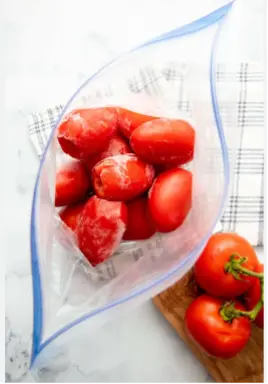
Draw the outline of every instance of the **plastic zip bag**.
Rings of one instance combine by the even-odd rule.
[[[76,245],[71,233],[60,220],[54,206],[55,172],[57,166],[64,158],[58,146],[54,129],[42,158],[34,192],[31,222],[31,240],[34,305],[34,321],[32,359],[32,368],[39,377],[44,373],[47,366],[57,368],[67,364],[71,349],[91,332],[125,309],[133,308],[141,302],[150,298],[180,279],[193,265],[206,243],[221,215],[227,196],[231,173],[231,165],[239,135],[236,122],[236,96],[229,60],[223,57],[224,51],[219,43],[226,38],[221,22],[232,7],[231,3],[198,20],[165,34],[146,43],[106,66],[89,78],[78,90],[64,108],[58,124],[70,110],[79,107],[90,107],[116,105],[145,114],[186,119],[192,123],[196,130],[195,156],[190,166],[193,176],[192,210],[183,225],[172,233],[158,234],[147,240],[123,243],[112,258],[94,268],[86,261]],[[226,81],[218,82],[217,75],[220,71],[231,74]]]

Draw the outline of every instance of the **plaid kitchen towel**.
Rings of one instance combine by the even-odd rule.
[[[238,98],[237,103],[239,124],[241,132],[232,190],[224,213],[221,219],[223,231],[235,231],[245,237],[255,246],[263,246],[264,224],[264,70],[259,64],[251,63],[240,63],[229,73],[224,72],[219,65],[217,69],[216,81],[235,81],[238,91]],[[184,87],[185,64],[179,64],[170,63],[168,67],[156,68],[148,67],[137,70],[137,74],[128,80],[128,88],[130,93],[137,94],[147,93],[155,96],[163,94],[168,83],[175,93],[168,102],[174,103],[174,107],[191,115],[191,104],[187,98]],[[48,109],[41,113],[32,114],[29,118],[29,132],[30,138],[39,156],[42,154],[52,129],[56,122],[63,107],[59,105]],[[105,89],[97,89],[87,97],[87,102],[94,101],[104,97],[108,100],[113,94],[112,86],[106,84]]]

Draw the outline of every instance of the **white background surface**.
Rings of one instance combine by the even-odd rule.
[[[5,20],[1,39],[4,46],[6,71],[5,82],[6,142],[4,148],[5,159],[8,164],[8,172],[4,173],[5,196],[4,249],[6,264],[6,379],[10,381],[19,379],[26,372],[28,357],[21,352],[28,350],[31,332],[32,312],[32,301],[29,256],[29,224],[32,193],[38,161],[28,139],[26,116],[32,112],[40,111],[55,104],[64,103],[84,79],[91,73],[120,52],[156,34],[188,22],[208,13],[227,1],[216,1],[145,0],[80,0],[76,1],[58,0],[3,0]],[[51,380],[70,381],[91,381],[100,378],[104,381],[124,380],[128,381],[185,382],[199,382],[210,381],[206,372],[150,303],[146,303],[134,313],[109,326],[110,338],[99,332],[94,343],[96,350],[88,352],[91,346],[86,346],[81,352],[81,357],[91,356],[91,360],[83,363],[83,367],[70,366],[58,376],[51,371]],[[101,367],[102,374],[96,374],[93,367]],[[83,369],[88,364],[90,368]]]

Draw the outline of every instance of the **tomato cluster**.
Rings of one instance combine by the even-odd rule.
[[[259,263],[254,249],[246,239],[234,233],[216,233],[210,238],[205,248],[194,267],[194,276],[197,283],[205,293],[201,295],[190,304],[185,315],[185,323],[189,336],[208,354],[220,358],[232,358],[244,348],[251,336],[251,321],[255,322],[258,327],[263,328],[263,286],[264,282],[263,271],[263,265]]]
[[[150,238],[155,232],[170,232],[182,225],[191,208],[192,180],[191,172],[179,167],[193,160],[195,132],[191,125],[185,121],[144,115],[119,107],[104,107],[106,108],[75,109],[65,117],[58,128],[57,137],[62,150],[70,156],[68,162],[58,169],[56,177],[55,206],[64,206],[60,213],[61,220],[75,233],[79,248],[92,265],[96,265],[104,261],[114,253],[122,240],[142,240]]]

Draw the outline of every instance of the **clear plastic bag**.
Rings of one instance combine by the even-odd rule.
[[[31,222],[31,239],[34,306],[34,317],[32,369],[41,376],[47,366],[58,367],[67,363],[71,345],[74,349],[74,339],[76,344],[114,316],[129,308],[133,309],[142,301],[149,299],[181,278],[192,267],[218,222],[226,201],[232,173],[232,163],[239,134],[237,127],[236,91],[234,84],[235,71],[230,69],[233,65],[232,60],[223,56],[226,45],[219,42],[225,39],[224,17],[233,5],[227,5],[196,21],[152,40],[106,66],[88,79],[73,96],[65,107],[58,123],[73,108],[117,105],[145,114],[186,119],[192,123],[196,130],[195,157],[189,167],[193,173],[192,210],[183,225],[172,233],[157,234],[148,240],[123,243],[113,257],[95,268],[86,261],[76,245],[71,233],[60,220],[54,206],[55,171],[57,166],[65,158],[58,146],[54,130],[41,161],[34,192]],[[221,73],[228,74],[222,80]]]

